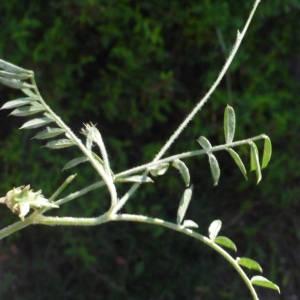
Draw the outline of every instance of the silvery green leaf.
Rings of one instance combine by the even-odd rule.
[[[264,149],[262,161],[262,169],[266,167],[267,167],[268,164],[271,158],[272,152],[272,146],[270,138],[266,136],[265,138],[264,145]]]
[[[190,202],[191,198],[192,198],[193,186],[193,185],[190,187],[185,189],[181,198],[178,209],[177,214],[177,224],[180,225],[182,221],[183,220]]]
[[[199,227],[198,224],[197,225],[194,221],[190,220],[184,220],[183,224],[182,225],[183,227],[188,228],[197,228]]]
[[[258,271],[262,273],[262,269],[260,265],[255,261],[249,258],[241,258],[237,257],[236,260],[238,264],[247,268],[250,269]]]
[[[236,252],[237,250],[236,246],[229,238],[222,236],[217,236],[214,240],[215,243],[224,247],[226,247],[235,251]]]
[[[88,161],[89,160],[85,157],[79,157],[74,159],[73,159],[66,164],[65,165],[62,170],[63,171],[74,167],[81,163]]]
[[[250,146],[251,154],[250,152],[251,162],[251,171],[254,170],[255,170],[257,179],[257,184],[259,183],[262,177],[261,172],[260,164],[259,161],[259,157],[258,150],[255,143],[253,142],[249,142]]]
[[[224,129],[225,139],[226,143],[231,143],[233,140],[235,132],[235,124],[236,126],[235,114],[233,109],[231,106],[227,105],[226,109],[225,107],[224,120]]]
[[[218,162],[216,158],[212,153],[208,154],[209,161],[210,167],[214,182],[214,185],[215,187],[218,183],[220,176],[220,170]]]
[[[32,73],[32,71],[28,70],[25,69],[0,59],[0,68],[1,68],[6,71],[8,72],[15,73]]]
[[[25,82],[19,80],[13,79],[9,79],[1,77],[0,78],[0,82],[5,85],[12,88],[19,89],[29,88],[33,88],[34,86]]]
[[[38,139],[46,139],[55,137],[65,132],[65,130],[60,128],[53,128],[47,127],[46,130],[44,130],[36,134],[33,138]]]
[[[180,159],[175,159],[173,163],[173,166],[178,169],[181,174],[186,186],[189,186],[190,184],[190,177],[189,170],[183,161],[179,160]]]
[[[9,101],[4,104],[1,108],[2,109],[10,109],[20,107],[31,103],[36,101],[36,98],[28,97],[24,98],[21,98],[14,100]]]
[[[21,129],[31,129],[40,127],[48,124],[54,121],[51,119],[46,117],[42,117],[44,118],[37,118],[29,121],[23,124],[20,128]]]
[[[225,149],[230,153],[231,156],[234,160],[240,170],[247,181],[247,172],[245,167],[240,157],[233,149],[229,148]]]
[[[210,143],[204,136],[200,136],[197,140],[197,141],[201,146],[204,150],[208,150],[212,148],[211,144]]]
[[[254,276],[251,278],[251,282],[254,286],[255,285],[271,289],[276,290],[280,295],[280,290],[278,286],[264,277],[259,275],[258,276]]]
[[[221,228],[222,224],[223,223],[219,220],[217,220],[213,221],[210,225],[208,230],[209,234],[209,238],[213,241],[214,241],[218,234]]]
[[[168,170],[169,164],[170,163],[163,163],[158,165],[157,165],[149,168],[149,170],[152,176],[154,176],[154,177],[163,175]]]
[[[17,116],[21,117],[26,116],[32,115],[40,112],[45,111],[45,109],[42,105],[37,102],[33,102],[31,106],[25,106],[18,108],[17,108],[10,113],[10,115]]]
[[[22,88],[22,92],[28,96],[32,98],[38,99],[38,96],[31,90],[27,88],[23,89]]]
[[[75,145],[77,144],[73,141],[69,139],[58,139],[60,140],[56,140],[48,142],[45,146],[46,147],[52,149],[60,149],[70,147]]]
[[[146,177],[142,175],[136,175],[132,176],[124,177],[120,178],[116,178],[115,181],[118,182],[135,183],[153,183],[153,181],[150,177]]]
[[[33,76],[31,75],[33,74],[25,73],[19,73],[19,74],[7,72],[5,71],[0,71],[0,76],[5,78],[10,79],[25,80]]]

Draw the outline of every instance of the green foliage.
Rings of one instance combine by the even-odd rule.
[[[152,158],[168,135],[189,111],[199,96],[203,95],[212,82],[229,51],[237,30],[241,25],[253,1],[243,3],[228,1],[178,1],[153,3],[148,1],[91,1],[79,2],[61,1],[57,3],[42,1],[21,2],[12,0],[1,4],[1,19],[0,56],[19,65],[35,70],[37,80],[47,101],[75,130],[80,128],[83,121],[90,120],[101,128],[110,155],[115,158],[111,163],[112,169],[119,171]],[[214,145],[223,139],[223,133],[219,130],[223,122],[223,109],[227,102],[235,108],[237,118],[236,139],[256,134],[260,127],[272,138],[274,149],[272,161],[264,175],[263,185],[253,189],[254,174],[248,174],[249,182],[241,182],[239,171],[233,168],[234,161],[219,152],[217,156],[223,175],[217,189],[209,189],[211,182],[210,170],[205,167],[205,160],[199,159],[196,164],[188,164],[191,176],[200,186],[195,188],[188,215],[202,228],[214,218],[222,216],[223,222],[235,225],[232,237],[245,247],[249,247],[247,255],[255,257],[273,271],[273,279],[285,282],[290,295],[297,293],[296,281],[288,271],[284,272],[274,262],[269,264],[262,253],[267,252],[277,261],[283,257],[285,269],[293,265],[293,247],[285,247],[298,239],[288,225],[297,228],[297,201],[299,193],[298,144],[299,121],[295,116],[300,112],[297,104],[299,77],[298,69],[299,59],[294,47],[299,43],[299,35],[294,33],[298,19],[299,0],[262,2],[246,40],[230,70],[231,86],[223,82],[199,118],[195,118],[173,150],[177,152],[196,147],[194,141],[200,134],[208,137]],[[63,180],[59,172],[74,152],[68,149],[60,153],[39,150],[41,143],[29,140],[33,135],[15,130],[22,125],[19,120],[1,114],[1,155],[2,160],[1,193],[27,182],[34,188],[41,188],[47,197]],[[169,218],[176,212],[178,195],[183,192],[175,177],[168,176],[155,183],[158,190],[164,185],[164,197],[145,202],[154,187],[148,187],[139,193],[139,199],[133,204],[140,212],[147,211]],[[175,240],[158,234],[165,241],[156,248],[145,241],[143,247],[153,253],[131,254],[132,261],[128,266],[133,267],[141,257],[159,257],[159,252],[177,262],[184,252],[186,256],[173,270],[184,281],[187,276],[183,271],[192,272],[196,262],[189,262],[187,257],[199,258],[199,264],[211,259],[209,255],[202,259],[189,246],[182,246],[174,255],[167,245]],[[78,210],[89,216],[108,204],[95,200],[103,196],[101,192],[91,194],[88,200],[80,201],[72,208],[62,208],[64,214],[78,215]],[[196,294],[208,300],[209,279],[196,273],[200,283],[191,280],[177,290],[189,290],[180,297],[190,298]],[[41,264],[48,262],[60,269],[50,245],[45,242],[41,244],[39,239],[39,248],[35,251],[23,250],[30,256],[38,257]],[[159,291],[171,298],[175,278],[165,276],[164,283],[152,277],[152,287],[156,285],[153,297],[159,297]],[[75,182],[81,187],[96,180],[95,174],[83,163]],[[114,238],[104,248],[97,265],[114,259]],[[150,279],[150,273],[133,282],[126,277],[122,283],[128,287],[132,300],[135,287]],[[90,247],[89,238],[100,244],[106,226],[92,236],[81,234],[82,244]],[[30,246],[42,234],[39,229],[15,240]],[[70,237],[63,229],[59,238],[62,246],[57,252],[65,253]],[[9,212],[1,211],[1,225],[9,224],[14,219]],[[15,98],[16,93],[1,88],[2,102]],[[43,298],[30,282],[19,287],[23,292],[25,286],[38,298]],[[14,265],[16,275],[29,271],[25,264]],[[98,282],[116,300],[121,296],[113,285],[107,290]],[[276,251],[263,232],[267,226],[274,243],[278,245]],[[248,156],[249,148],[241,147],[238,152],[244,162]],[[51,262],[36,254],[47,250],[51,252]],[[218,28],[227,48],[224,52],[217,34]],[[144,230],[136,231],[130,227],[127,231],[134,231],[137,237],[144,237]],[[221,286],[225,277],[215,275],[215,279]],[[124,235],[125,229],[115,233],[120,240]],[[110,279],[111,268],[101,269]],[[231,297],[239,299],[239,291],[231,292]],[[80,299],[80,292],[75,292],[70,297]],[[128,245],[134,245],[135,240],[127,239]],[[179,271],[184,262],[189,268]],[[51,279],[61,276],[53,271]],[[204,274],[212,274],[208,265]],[[63,261],[69,268],[71,259]],[[233,195],[232,183],[238,192]],[[162,209],[173,203],[167,212]],[[31,272],[33,278],[43,277]],[[194,290],[205,282],[205,287]],[[152,229],[151,234],[156,235],[156,229]],[[87,277],[83,270],[80,277]],[[273,224],[274,219],[278,220],[278,225]],[[76,259],[76,249],[72,258]],[[262,145],[257,143],[258,151]],[[145,260],[146,270],[149,263]]]

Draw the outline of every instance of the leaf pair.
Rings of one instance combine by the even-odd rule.
[[[12,88],[19,89],[33,88],[33,85],[27,83],[22,81],[30,78],[33,76],[33,72],[29,70],[27,70],[12,64],[0,59],[0,69],[4,69],[0,71],[0,81],[2,84]]]
[[[237,251],[236,245],[229,239],[226,237],[218,236],[218,234],[221,228],[222,224],[223,223],[219,220],[214,220],[210,225],[208,230],[209,234],[209,238],[215,243],[220,245],[231,249],[235,251]],[[280,293],[280,290],[278,286],[272,282],[262,276],[253,276],[251,280],[251,284],[276,290]],[[250,269],[255,270],[262,273],[262,269],[260,265],[256,261],[249,258],[244,258],[246,257],[241,258],[237,257],[236,259],[236,263],[241,266]]]
[[[197,142],[201,145],[203,149],[207,151],[208,158],[211,172],[215,186],[218,184],[221,172],[220,169],[218,162],[215,156],[211,153],[210,149],[212,148],[211,144],[204,136],[200,136],[197,140]]]
[[[214,220],[210,225],[208,230],[209,236],[209,238],[215,243],[228,248],[232,250],[237,251],[236,245],[228,238],[223,236],[218,236],[218,234],[222,226],[222,222],[219,220]]]
[[[265,136],[264,139],[265,139],[264,144],[263,156],[261,165],[260,166],[259,157],[259,153],[256,145],[253,141],[249,142],[250,147],[251,167],[251,171],[255,171],[256,173],[257,180],[257,184],[259,183],[262,177],[261,173],[261,169],[265,168],[268,164],[270,160],[272,152],[272,147],[271,142],[268,136]]]

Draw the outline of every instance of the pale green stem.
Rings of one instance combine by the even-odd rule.
[[[187,235],[201,241],[216,251],[221,255],[235,268],[242,278],[246,284],[249,289],[254,300],[258,300],[258,297],[254,288],[250,280],[243,270],[238,264],[235,259],[228,254],[225,250],[208,238],[202,235],[180,225],[165,221],[161,219],[148,217],[140,215],[123,214],[113,215],[105,214],[95,218],[81,218],[63,217],[61,218],[57,217],[53,217],[37,216],[35,219],[35,223],[46,225],[76,226],[94,226],[105,223],[111,221],[125,221],[145,223],[164,227]]]
[[[195,232],[192,230],[179,225],[156,218],[152,218],[139,215],[123,214],[120,214],[111,216],[111,221],[129,221],[138,222],[161,226],[187,235],[200,241],[204,243],[216,251],[221,255],[235,268],[246,284],[251,293],[254,300],[259,300],[256,292],[250,280],[243,270],[238,264],[235,259],[222,248],[208,238],[200,234]]]
[[[234,58],[245,35],[252,19],[256,9],[260,1],[261,0],[256,0],[256,1],[246,23],[241,33],[238,31],[236,40],[231,53],[216,80],[207,93],[198,103],[191,112],[181,124],[166,143],[161,149],[154,159],[155,162],[160,159],[178,137],[184,129],[193,118],[207,101],[216,88],[219,84],[226,73]]]
[[[91,191],[99,188],[106,185],[104,181],[100,181],[93,184],[88,186],[88,187],[82,189],[82,190],[72,193],[65,197],[54,202],[54,204],[59,205],[61,205],[73,200],[81,196],[86,194]]]
[[[74,175],[69,176],[63,183],[54,193],[49,199],[49,202],[53,202],[59,195],[71,182],[76,176],[76,174],[72,174]]]

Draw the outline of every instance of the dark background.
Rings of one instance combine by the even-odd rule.
[[[96,123],[104,138],[115,173],[151,160],[169,136],[214,82],[235,40],[237,29],[242,29],[254,1],[207,0],[195,1],[189,0],[157,1],[147,0],[25,1],[11,0],[0,3],[0,58],[35,71],[38,86],[48,104],[78,133],[84,121]],[[214,188],[206,156],[186,160],[195,186],[193,200],[186,216],[199,223],[199,232],[206,234],[211,220],[220,219],[224,222],[221,234],[230,237],[238,247],[237,256],[251,257],[261,263],[265,275],[281,287],[281,296],[267,289],[258,289],[261,299],[300,299],[299,184],[299,125],[300,41],[299,28],[300,0],[263,0],[260,5],[240,50],[227,76],[204,107],[167,154],[173,154],[199,148],[195,140],[201,135],[206,136],[214,145],[223,143],[223,113],[227,103],[234,107],[237,118],[236,141],[266,132],[273,142],[273,156],[269,167],[263,171],[263,181],[257,187],[254,173],[250,173],[247,183],[227,153],[216,153],[222,173],[219,185]],[[249,292],[237,274],[228,263],[203,244],[171,231],[139,224],[115,223],[89,228],[32,226],[0,241],[0,297],[4,299],[195,299],[251,299]],[[35,190],[42,189],[45,196],[49,196],[71,172],[60,172],[64,164],[78,154],[68,150],[52,151],[42,147],[42,142],[31,139],[35,132],[17,130],[25,120],[6,116],[8,111],[2,111],[0,117],[1,196],[15,186],[30,184]],[[124,210],[133,213],[142,213],[175,221],[177,206],[183,189],[182,180],[176,171],[171,170],[152,186],[142,187]],[[97,216],[109,206],[107,194],[98,190],[59,209],[57,214],[72,216]],[[74,191],[98,180],[94,171],[86,165],[76,168],[78,175],[69,191]],[[19,219],[3,206],[0,212],[1,228]],[[21,96],[18,92],[0,86],[1,104]],[[249,150],[247,146],[236,149],[249,169]],[[120,195],[129,187],[120,186]],[[257,142],[261,152],[263,143]]]

